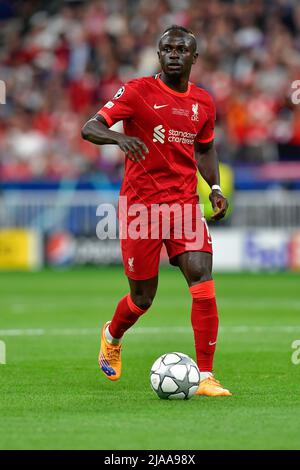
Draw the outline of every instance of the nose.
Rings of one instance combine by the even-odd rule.
[[[178,52],[174,47],[171,51],[170,56],[170,57],[174,58],[172,57],[178,58]]]

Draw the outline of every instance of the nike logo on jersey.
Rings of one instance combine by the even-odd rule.
[[[168,104],[162,105],[160,105],[154,104],[154,109],[158,109],[168,106]]]
[[[209,341],[209,345],[212,346],[216,344],[216,341],[214,342]]]

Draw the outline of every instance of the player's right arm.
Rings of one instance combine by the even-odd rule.
[[[83,126],[81,133],[83,139],[87,140],[97,145],[112,144],[118,145],[120,149],[124,152],[129,159],[133,161],[145,160],[145,154],[149,153],[148,149],[145,144],[140,138],[113,131],[109,129],[113,124],[121,120],[133,118],[134,116],[134,98],[132,88],[126,85],[120,89],[112,100],[105,105],[102,109]]]
[[[133,161],[138,161],[145,158],[143,153],[148,153],[148,149],[144,143],[139,138],[128,136],[124,134],[113,131],[109,129],[104,117],[101,115],[97,114],[84,125],[81,132],[82,138],[91,142],[97,145],[112,144],[118,145],[121,150]]]

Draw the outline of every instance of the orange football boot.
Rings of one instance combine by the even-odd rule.
[[[209,376],[209,377],[201,381],[199,385],[197,392],[196,390],[196,395],[209,396],[232,396],[232,395],[228,389],[223,388],[219,381],[214,378],[214,376]]]
[[[104,334],[106,327],[111,323],[110,322],[106,322],[102,330],[101,337],[101,342],[99,354],[98,359],[99,366],[100,368],[109,380],[114,381],[118,380],[121,375],[121,344],[117,345],[110,344],[106,339]]]

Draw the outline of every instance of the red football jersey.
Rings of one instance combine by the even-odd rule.
[[[120,194],[128,196],[128,204],[141,203],[147,205],[165,203],[185,203],[198,202],[197,189],[197,167],[194,151],[194,142],[207,143],[214,139],[215,111],[215,105],[210,95],[204,90],[189,82],[187,91],[183,93],[177,92],[168,87],[158,76],[152,77],[145,77],[132,80],[122,87],[116,94],[98,113],[104,117],[109,127],[118,121],[123,120],[125,134],[131,136],[138,137],[145,143],[150,153],[145,155],[146,159],[135,163],[126,157],[124,178]]]

